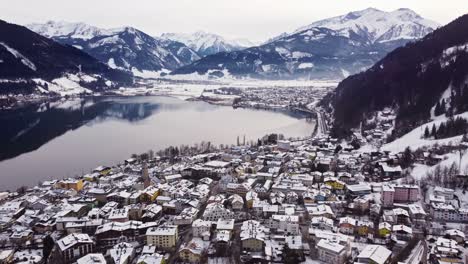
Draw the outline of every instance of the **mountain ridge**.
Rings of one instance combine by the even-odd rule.
[[[367,116],[386,107],[396,108],[397,116],[394,132],[394,136],[399,136],[414,126],[430,119],[435,105],[439,103],[445,91],[449,94],[448,108],[443,110],[448,115],[459,113],[468,109],[468,36],[468,15],[464,15],[445,26],[439,28],[418,41],[410,43],[393,51],[386,56],[365,72],[348,77],[339,84],[335,92],[329,95],[322,101],[322,105],[332,107],[335,122],[334,126],[337,134],[341,134],[365,121]]]
[[[241,51],[223,52],[207,56],[193,63],[175,70],[172,74],[188,74],[192,73],[222,75],[226,70],[233,75],[261,78],[288,79],[296,78],[317,79],[340,79],[367,69],[392,50],[424,35],[433,30],[436,23],[429,22],[410,10],[399,10],[392,12],[386,12],[374,9],[368,9],[349,13],[340,18],[348,16],[349,21],[352,17],[354,20],[365,17],[361,20],[369,20],[369,16],[376,20],[386,20],[384,28],[379,30],[362,26],[362,21],[352,30],[345,26],[333,26],[328,23],[329,28],[324,27],[327,20],[317,21],[324,26],[317,27],[316,23],[299,29],[290,34],[283,34],[262,45],[245,49]],[[331,18],[330,22],[337,18]]]
[[[199,59],[200,57],[197,53],[182,43],[153,37],[133,27],[126,27],[111,29],[102,29],[82,23],[60,22],[50,21],[44,24],[33,24],[27,25],[30,29],[53,39],[61,43],[74,46],[86,52],[92,56],[107,64],[111,67],[131,71],[135,69],[139,71],[150,71],[173,70],[179,67],[190,63]]]
[[[88,82],[81,80],[82,84],[95,89],[109,88],[108,81],[128,83],[131,82],[131,77],[128,73],[112,69],[91,56],[73,47],[61,44],[38,34],[30,30],[25,27],[10,23],[0,20],[0,78],[4,79],[2,93],[9,92],[14,92],[24,85],[30,93],[34,86],[32,79],[36,79],[51,80],[69,74],[87,75]]]
[[[197,31],[191,34],[177,33],[163,33],[160,37],[164,39],[167,39],[183,43],[189,47],[194,50],[202,57],[220,52],[225,52],[241,50],[256,45],[248,40],[238,39],[228,39],[216,34],[204,32],[205,31]]]

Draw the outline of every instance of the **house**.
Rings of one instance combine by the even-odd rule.
[[[401,166],[390,166],[386,163],[384,162],[382,162],[379,164],[381,169],[382,175],[386,178],[395,178],[400,177],[402,173],[402,169]]]
[[[394,225],[392,229],[392,239],[397,240],[403,240],[405,241],[411,239],[413,232],[412,228],[408,226],[402,225]]]
[[[220,203],[211,203],[207,205],[205,210],[203,214],[203,218],[204,220],[213,221],[217,221],[220,219],[232,219],[236,216],[235,215],[232,211],[224,207],[224,205]]]
[[[335,216],[334,212],[333,211],[329,205],[320,204],[318,205],[311,205],[306,207],[306,209],[311,217],[322,216],[330,218],[334,218]]]
[[[157,253],[154,253],[150,254],[143,254],[137,259],[136,263],[139,264],[163,264],[165,263],[165,259],[163,255]]]
[[[78,192],[79,190],[80,192],[83,188],[83,180],[81,179],[65,179],[67,180],[63,180],[56,183],[55,187],[61,189],[72,189]]]
[[[172,174],[174,175],[169,175],[165,176],[165,179],[167,183],[172,183],[178,181],[182,179],[182,175],[180,174]]]
[[[97,228],[95,235],[99,246],[112,246],[121,242],[123,236],[127,242],[131,242],[136,241],[143,242],[145,235],[146,231],[150,228],[157,226],[157,222],[150,222],[144,223],[137,221],[130,221],[126,222],[109,222],[102,225]]]
[[[171,249],[175,247],[178,240],[178,230],[177,226],[163,226],[159,227],[155,227],[149,228],[146,232],[146,239],[147,245],[152,245],[158,248],[163,249]]]
[[[206,253],[209,243],[209,242],[204,241],[199,238],[192,238],[190,241],[183,245],[182,246],[178,253],[179,259],[184,263],[202,263],[203,261],[203,257]]]
[[[131,262],[135,256],[135,248],[130,244],[125,242],[121,242],[121,243],[114,245],[112,249],[109,250],[109,254],[112,261],[117,264],[127,264],[131,263]]]
[[[371,188],[369,184],[364,182],[360,182],[362,183],[350,185],[346,185],[346,188],[349,194],[353,196],[361,196],[366,195],[371,193]]]
[[[105,176],[107,175],[111,172],[111,168],[106,166],[100,166],[96,168],[91,172],[95,173],[99,173],[101,176]]]
[[[228,199],[228,201],[230,201],[232,209],[235,210],[242,210],[244,206],[244,202],[242,197],[241,196],[237,194],[232,194]]]
[[[380,237],[387,237],[391,234],[392,230],[392,225],[390,223],[386,222],[380,222],[378,228],[378,232]]]
[[[254,200],[256,200],[258,199],[258,195],[254,190],[250,190],[250,191],[246,193],[245,197],[246,201],[246,204],[247,208],[251,209],[253,205]]]
[[[184,208],[180,214],[174,217],[173,221],[174,225],[191,225],[192,223],[196,218],[198,214],[199,210],[192,207],[186,207],[188,208]]]
[[[149,186],[143,190],[140,196],[140,201],[144,202],[145,203],[153,203],[159,195],[160,191],[157,187],[153,186]]]
[[[345,263],[345,260],[347,256],[347,250],[346,246],[324,239],[323,239],[319,241],[317,245],[318,255],[319,260],[320,260],[326,263],[337,264],[341,263]]]
[[[334,224],[332,219],[325,217],[313,217],[311,220],[310,224],[311,228],[325,230],[334,230]]]
[[[105,264],[107,263],[105,258],[104,255],[103,255],[99,253],[91,253],[84,256],[77,260],[77,264]]]
[[[455,190],[449,188],[445,188],[438,186],[436,186],[433,191],[434,195],[437,196],[442,196],[446,199],[444,200],[450,200],[454,199]]]
[[[277,232],[283,233],[289,235],[299,235],[300,233],[299,216],[295,215],[274,215],[268,220],[267,221],[269,225],[269,228],[274,230]]]
[[[66,263],[71,263],[84,256],[90,253],[94,252],[95,243],[88,234],[71,234],[57,241],[58,249],[60,255]]]
[[[265,245],[266,236],[269,230],[261,225],[260,222],[253,220],[243,221],[241,228],[240,238],[243,250],[254,252],[263,252]]]
[[[339,226],[339,231],[344,234],[348,234],[350,235],[354,234],[355,228],[356,228],[357,220],[353,219],[355,218],[347,217],[343,217],[339,219],[339,223],[338,228]]]
[[[452,222],[457,221],[466,221],[465,214],[465,210],[459,209],[457,210],[452,204],[432,203],[431,204],[431,215],[435,220],[448,221]]]
[[[434,244],[434,245],[430,252],[430,256],[431,260],[435,263],[464,263],[461,261],[462,253],[462,249],[460,248],[455,240],[445,238],[441,237],[438,237]]]
[[[386,264],[390,262],[390,257],[392,253],[393,252],[384,247],[379,245],[367,245],[360,253],[357,257],[357,262],[361,263],[370,264]]]
[[[457,229],[450,229],[445,231],[445,235],[449,238],[458,242],[459,243],[463,243],[465,240],[465,234],[461,231]]]
[[[128,222],[129,220],[129,209],[126,207],[119,209],[116,208],[111,210],[111,211],[108,216],[108,220],[110,221],[119,222]]]
[[[364,220],[362,221],[358,221],[357,224],[357,233],[361,236],[366,236],[371,233],[373,232],[374,225],[373,222]]]
[[[192,224],[192,232],[194,237],[200,237],[204,239],[205,240],[209,240],[211,233],[211,229],[212,223],[211,221],[207,221],[200,219],[196,219]]]
[[[331,186],[333,190],[344,190],[346,184],[343,182],[334,177],[328,177],[324,179],[324,183],[327,185]]]
[[[231,235],[234,229],[234,224],[235,220],[234,219],[226,220],[219,219],[217,222],[216,227],[216,231],[218,232],[223,231],[227,231],[229,235]]]

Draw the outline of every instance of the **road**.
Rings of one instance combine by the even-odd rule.
[[[425,241],[420,241],[413,251],[411,255],[406,262],[408,264],[413,264],[426,263],[427,261],[427,256],[426,258],[427,252],[427,246]]]
[[[294,108],[294,110],[296,110],[312,114],[316,116],[317,118],[317,130],[315,134],[315,137],[323,136],[328,134],[328,126],[326,122],[324,116],[323,118],[323,113],[314,108],[313,109],[311,104],[310,104],[306,107],[308,108]]]

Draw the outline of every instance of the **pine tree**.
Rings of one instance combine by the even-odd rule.
[[[441,104],[440,107],[441,114],[445,113],[446,111],[446,104],[445,99],[443,99]]]
[[[431,135],[433,138],[437,138],[437,130],[435,124],[433,124],[433,126],[431,130]]]
[[[437,102],[437,103],[434,110],[434,115],[437,116],[441,115],[441,107],[440,102]]]
[[[424,136],[422,137],[426,138],[429,138],[430,136],[430,134],[428,126],[426,126],[424,132]]]

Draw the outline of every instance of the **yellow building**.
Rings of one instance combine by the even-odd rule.
[[[331,189],[338,190],[343,190],[345,186],[345,183],[333,177],[329,177],[325,179],[324,178],[324,183],[329,186],[333,188]]]
[[[363,236],[367,236],[370,232],[372,232],[373,227],[373,223],[369,221],[362,221],[364,222],[359,221],[357,225],[358,225],[357,231],[359,235]]]
[[[83,189],[83,180],[81,179],[66,179],[68,180],[64,180],[57,182],[56,187],[56,188],[65,189],[73,189],[77,191],[79,191]]]
[[[111,168],[109,167],[104,166],[100,166],[96,168],[92,171],[95,172],[96,172],[102,175],[102,176],[106,176],[107,175],[111,172]]]
[[[162,227],[157,227],[149,228],[146,233],[146,237],[147,245],[152,245],[158,247],[156,248],[165,249],[171,249],[175,247],[178,240],[178,231],[177,226],[164,226]]]
[[[378,232],[380,237],[388,237],[391,233],[392,228],[391,224],[390,224],[386,222],[383,222],[379,224],[379,227]]]
[[[159,189],[153,186],[146,187],[143,191],[141,198],[142,202],[154,202],[159,195],[160,191]]]

